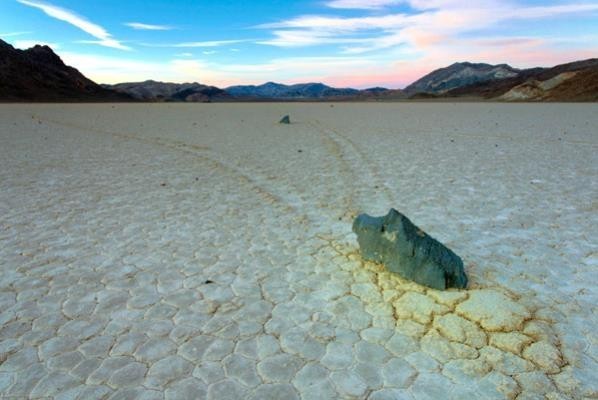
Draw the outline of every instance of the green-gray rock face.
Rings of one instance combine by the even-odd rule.
[[[279,122],[281,124],[290,124],[290,119],[289,115],[285,115]]]
[[[372,217],[366,214],[358,215],[353,224],[353,231],[358,235],[358,242],[364,259],[384,264],[389,271],[396,273],[405,278],[435,289],[442,290],[453,287],[458,288],[466,288],[468,279],[464,271],[462,259],[449,249],[416,226],[405,216],[396,210],[392,208],[387,215],[382,217]]]

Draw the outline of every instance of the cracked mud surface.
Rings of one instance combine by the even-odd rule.
[[[2,105],[0,116],[0,398],[123,399],[249,398],[254,399],[421,399],[452,398],[541,399],[598,398],[598,347],[596,306],[598,145],[596,105],[404,104],[327,104],[181,105]],[[463,257],[471,283],[468,290],[440,292],[407,282],[360,258],[350,223],[359,212],[383,215],[393,206]],[[275,122],[287,113],[298,123],[282,127]]]

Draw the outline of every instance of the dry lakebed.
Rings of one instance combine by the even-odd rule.
[[[407,103],[361,103],[0,105],[0,399],[112,399],[577,399],[598,398],[598,104],[585,104]],[[385,215],[392,206],[461,256],[470,282],[465,290],[438,291],[409,282],[362,258],[351,225],[357,214]],[[288,113],[290,125],[277,123]]]

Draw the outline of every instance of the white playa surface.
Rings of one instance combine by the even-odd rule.
[[[598,105],[563,104],[308,104],[0,105],[0,398],[113,399],[527,399],[598,398]],[[357,213],[384,214],[393,206],[462,257],[471,283],[469,290],[438,292],[393,277],[376,264],[361,262],[351,224]],[[293,125],[276,124],[284,114],[290,114]]]

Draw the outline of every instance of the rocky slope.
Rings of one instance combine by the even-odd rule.
[[[443,95],[447,97],[467,97],[513,101],[598,101],[598,59],[589,59],[560,65],[550,68],[537,68],[521,70],[517,76],[503,79],[463,86],[452,90]]]
[[[588,68],[575,73],[575,75],[550,91],[545,98],[546,100],[553,101],[587,101],[598,102],[598,68],[594,67],[592,68]]]
[[[34,102],[57,101],[89,101],[93,102],[116,101],[132,101],[131,97],[125,94],[115,92],[102,87],[87,78],[76,69],[66,65],[49,47],[38,45],[27,50],[18,50],[0,39],[0,101],[17,102],[21,101]]]
[[[453,89],[473,84],[515,77],[519,75],[520,71],[505,64],[495,65],[476,63],[463,62],[453,64],[447,67],[436,70],[418,80],[405,88],[404,91],[409,95],[420,93],[442,94]]]
[[[226,100],[229,96],[225,91],[216,87],[204,85],[197,83],[181,83],[183,84],[160,82],[150,80],[142,82],[121,83],[114,85],[102,85],[105,87],[123,93],[130,95],[134,98],[143,101],[176,101],[199,102],[206,102],[216,100]]]
[[[499,99],[511,101],[524,100],[541,100],[547,97],[550,92],[565,81],[575,76],[577,72],[564,72],[554,77],[543,81],[532,78],[521,84],[514,87],[504,94],[499,97]]]

